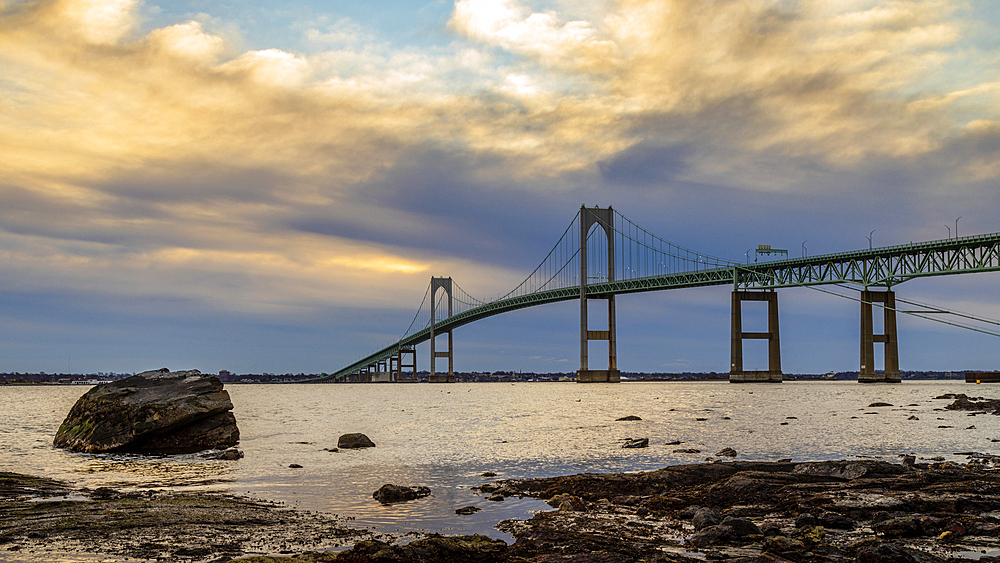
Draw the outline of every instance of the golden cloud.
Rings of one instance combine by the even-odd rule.
[[[961,37],[962,25],[952,20],[953,3],[943,0],[878,2],[802,0],[791,6],[775,1],[619,0],[583,17],[564,18],[555,10],[534,12],[516,0],[457,0],[449,27],[470,41],[445,54],[355,46],[305,55],[272,48],[235,53],[233,45],[192,20],[141,33],[135,0],[36,0],[0,6],[0,173],[0,229],[38,238],[41,255],[76,264],[132,274],[166,292],[168,286],[143,275],[139,263],[222,275],[227,269],[263,281],[239,302],[267,301],[266,292],[339,295],[336,299],[372,299],[395,276],[420,276],[453,268],[505,280],[512,275],[410,249],[404,236],[396,243],[351,243],[348,236],[306,236],[283,227],[288,217],[320,210],[368,216],[374,231],[410,222],[378,208],[376,183],[410,154],[437,149],[470,164],[469,178],[486,185],[525,180],[556,193],[582,177],[596,184],[598,164],[641,142],[696,145],[687,178],[737,185],[748,181],[744,163],[762,153],[807,157],[846,167],[875,156],[914,157],[934,151],[949,137],[996,135],[996,84],[965,85],[955,91],[920,91],[921,80],[957,55],[947,50]],[[360,40],[343,21],[338,36],[307,32],[315,42],[353,43]],[[982,115],[956,123],[948,109],[975,99]],[[978,178],[1000,173],[987,155],[969,161]],[[73,239],[105,240],[129,259],[108,261],[106,250]],[[45,224],[50,209],[60,209],[63,226]],[[10,258],[32,268],[24,252],[12,252]],[[457,72],[468,79],[458,88],[450,80]],[[107,282],[112,273],[92,274]]]

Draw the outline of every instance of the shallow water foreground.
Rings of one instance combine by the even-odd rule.
[[[512,537],[493,528],[502,519],[528,517],[547,506],[534,499],[491,501],[471,488],[494,479],[480,476],[489,470],[502,479],[645,470],[701,461],[728,446],[738,451],[737,460],[816,460],[880,458],[898,463],[900,454],[965,462],[969,452],[1000,454],[1000,417],[942,410],[950,401],[933,397],[958,392],[1000,397],[1000,388],[951,381],[872,385],[843,382],[788,382],[777,385],[713,383],[634,383],[608,384],[542,383],[293,385],[229,385],[246,457],[237,461],[208,461],[192,455],[151,458],[76,454],[52,448],[52,436],[73,403],[88,388],[76,386],[0,387],[5,425],[0,425],[0,470],[60,478],[79,486],[129,489],[215,490],[282,502],[285,506],[355,517],[353,524],[391,533],[411,530],[449,534],[481,533],[510,541]],[[429,486],[431,497],[384,507],[370,497],[384,483]],[[340,433],[364,432],[377,444],[377,448],[332,453]],[[621,449],[623,439],[649,437],[649,448]],[[456,516],[455,509],[470,505],[483,509],[472,516]],[[643,420],[615,422],[625,415],[637,415]],[[868,407],[875,402],[890,403],[892,407]],[[695,449],[700,453],[674,452]]]

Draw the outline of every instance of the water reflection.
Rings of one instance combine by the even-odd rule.
[[[901,453],[965,462],[956,452],[997,452],[1000,417],[981,416],[972,421],[962,412],[942,410],[949,401],[933,399],[944,393],[969,392],[961,382],[909,382],[893,385],[787,382],[780,385],[757,386],[722,383],[636,383],[579,385],[570,383],[408,385],[229,385],[246,457],[237,461],[206,460],[195,455],[160,457],[73,454],[51,447],[53,433],[82,391],[68,387],[0,387],[8,424],[0,426],[0,469],[66,479],[80,486],[127,488],[199,488],[220,489],[282,502],[288,506],[353,516],[356,523],[390,531],[413,529],[446,533],[484,533],[509,540],[492,527],[501,519],[526,517],[548,506],[530,499],[489,502],[470,488],[494,479],[479,476],[489,470],[503,479],[580,473],[648,470],[674,464],[699,462],[728,446],[738,451],[740,460],[817,460],[865,457],[897,462]],[[431,487],[432,497],[389,507],[381,506],[370,495],[385,483]],[[340,434],[363,431],[378,445],[374,449],[332,452]],[[649,448],[621,449],[626,438],[649,438]],[[483,510],[473,515],[459,517],[453,511],[470,504]],[[616,422],[616,418],[637,414],[639,421]],[[893,407],[869,408],[873,402],[889,402]]]

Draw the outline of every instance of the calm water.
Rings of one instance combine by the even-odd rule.
[[[213,489],[283,501],[289,506],[356,517],[355,524],[385,531],[412,530],[447,533],[481,533],[510,540],[492,527],[499,519],[530,517],[531,511],[548,508],[534,499],[489,502],[469,489],[490,480],[478,476],[488,470],[503,478],[643,470],[699,461],[727,446],[738,450],[740,460],[822,460],[874,456],[898,463],[898,455],[910,453],[964,462],[966,452],[1000,453],[1000,417],[938,410],[951,401],[932,399],[949,392],[1000,398],[1000,386],[976,386],[958,382],[909,382],[893,385],[863,385],[841,382],[731,385],[730,383],[630,383],[612,384],[538,383],[311,385],[229,385],[246,457],[238,461],[206,461],[194,456],[155,457],[78,455],[51,447],[53,434],[77,398],[89,388],[77,386],[2,386],[0,394],[0,469],[59,478],[87,487]],[[384,483],[430,486],[433,497],[385,507],[370,497]],[[330,453],[340,434],[363,431],[378,445],[374,449]],[[649,449],[620,449],[622,439],[648,436]],[[472,504],[484,509],[473,516],[456,516],[454,509]],[[642,422],[614,422],[625,415],[640,415]],[[698,448],[702,454],[671,453],[677,448]],[[892,403],[894,407],[868,408],[875,401]],[[665,445],[679,439],[681,446]]]

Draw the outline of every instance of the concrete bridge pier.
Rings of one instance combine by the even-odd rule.
[[[394,359],[395,369],[393,372],[393,381],[400,382],[414,382],[417,380],[416,375],[416,350],[412,348],[407,349],[400,349],[395,356],[391,357]],[[404,376],[404,369],[409,367],[410,371],[410,376]],[[404,356],[409,356],[409,361],[404,362]]]
[[[453,287],[452,278],[440,278],[432,277],[430,293],[431,313],[430,338],[430,364],[429,383],[451,383],[455,382],[453,366],[453,339],[452,330],[446,330],[448,345],[447,351],[441,352],[436,351],[436,335],[434,329],[436,321],[436,293],[439,288],[444,290],[447,295],[448,318],[453,315],[453,296],[452,291]],[[448,358],[448,374],[436,374],[436,358]]]
[[[859,378],[859,383],[885,382],[890,383],[902,382],[899,368],[895,302],[894,293],[891,289],[880,292],[864,289],[861,295],[861,346]],[[874,334],[873,324],[873,303],[884,303],[884,333],[879,335]],[[875,359],[874,346],[876,342],[883,343],[884,361],[884,370],[882,374],[875,373]]]
[[[729,381],[733,383],[746,382],[782,382],[782,375],[780,361],[780,347],[777,292],[773,290],[767,291],[756,291],[734,290],[732,295],[731,338],[731,369]],[[768,332],[744,332],[742,328],[742,301],[767,301],[768,313]],[[743,339],[766,339],[768,343],[768,371],[745,371],[743,365]]]

